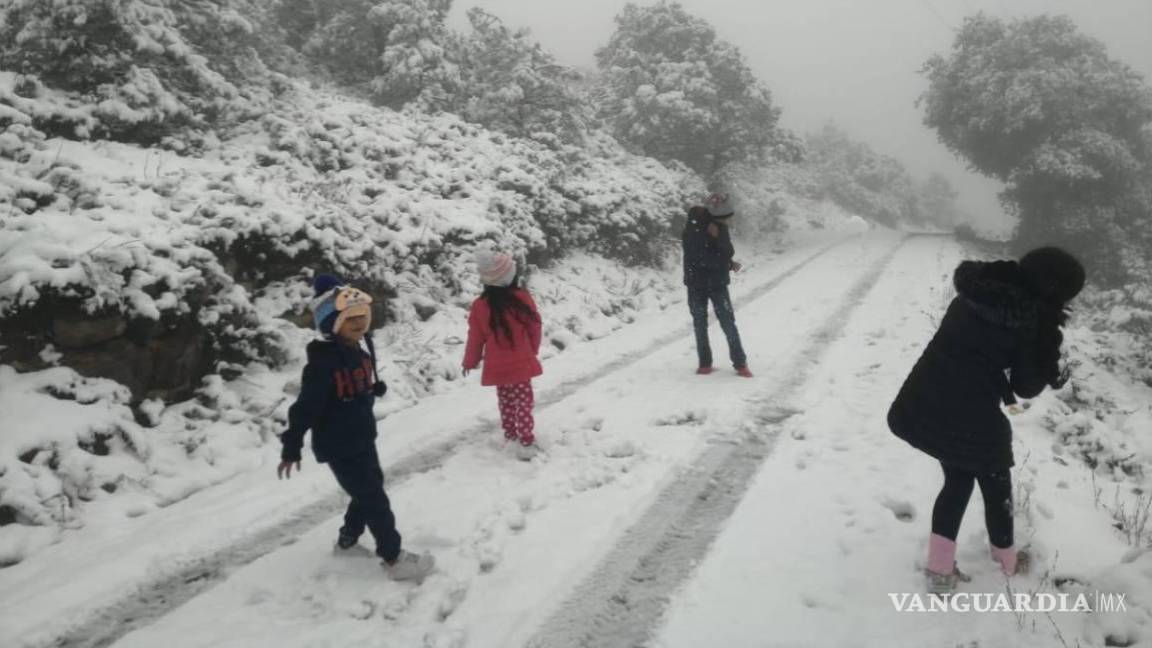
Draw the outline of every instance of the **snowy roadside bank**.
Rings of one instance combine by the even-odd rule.
[[[3,607],[14,611],[4,619],[12,625],[12,636],[22,636],[36,628],[35,618],[43,618],[38,609],[69,611],[61,616],[81,622],[85,614],[125,595],[124,590],[142,582],[162,581],[173,574],[187,573],[195,577],[200,561],[264,530],[290,523],[304,503],[335,499],[335,489],[324,470],[308,470],[288,484],[270,483],[260,466],[269,471],[274,453],[264,452],[251,458],[250,470],[223,484],[198,492],[178,504],[136,519],[112,518],[106,526],[76,533],[73,539],[52,546],[33,559],[0,572],[0,580],[12,597]],[[477,428],[477,420],[488,420],[494,415],[487,390],[467,386],[452,393],[426,397],[420,406],[393,412],[382,424],[381,455],[385,457],[417,457],[412,470],[430,469],[443,454],[435,448],[453,445],[463,431]],[[610,365],[638,349],[651,348],[654,337],[687,335],[687,317],[674,311],[670,317],[657,308],[638,326],[628,326],[608,339],[579,346],[550,360],[541,389],[544,400],[556,384],[561,391],[579,375],[596,375],[595,366]],[[733,288],[737,297],[753,292],[821,253],[828,245],[823,242],[790,250],[757,266]],[[222,525],[190,525],[188,521],[203,517],[225,521]],[[396,468],[388,459],[386,469]]]

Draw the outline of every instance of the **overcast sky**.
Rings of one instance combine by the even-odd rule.
[[[937,141],[934,133],[923,126],[914,102],[926,85],[917,70],[931,54],[947,52],[964,15],[980,11],[1005,18],[1050,13],[1071,15],[1083,32],[1105,42],[1111,54],[1152,79],[1152,0],[680,0],[689,11],[709,21],[723,37],[741,48],[753,69],[769,87],[782,111],[782,124],[804,134],[831,119],[881,152],[900,158],[920,178],[935,170],[947,175],[961,193],[961,206],[982,223],[995,224],[1004,218],[995,198],[999,185],[970,172]],[[463,10],[481,5],[513,26],[525,26],[565,64],[583,67],[594,66],[593,51],[605,42],[614,28],[613,18],[627,2],[623,0],[456,0],[454,24],[464,26]]]

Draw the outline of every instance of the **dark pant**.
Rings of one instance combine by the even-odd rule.
[[[401,537],[396,528],[395,518],[390,506],[390,502],[384,490],[384,477],[375,448],[373,446],[369,451],[346,458],[328,460],[328,464],[339,484],[351,497],[340,535],[357,539],[364,531],[366,525],[374,537],[377,545],[376,552],[383,559],[390,562],[397,558],[401,547]]]
[[[1012,547],[1014,540],[1012,491],[1011,479],[1009,471],[989,473],[975,473],[941,464],[944,472],[945,482],[936,500],[932,516],[932,532],[952,540],[957,538],[963,516],[974,487],[978,481],[984,501],[987,532],[992,545],[1001,548]]]
[[[688,306],[693,319],[699,363],[700,367],[711,367],[713,362],[708,333],[708,301],[712,302],[716,316],[727,339],[731,362],[735,368],[745,367],[747,362],[735,321],[733,308],[727,286],[688,286]]]

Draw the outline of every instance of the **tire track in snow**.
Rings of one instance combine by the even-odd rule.
[[[773,392],[755,400],[752,421],[730,437],[715,441],[681,474],[671,481],[576,589],[528,640],[527,648],[632,648],[645,645],[676,588],[685,581],[721,530],[721,525],[735,510],[766,457],[770,454],[784,422],[798,412],[779,407],[803,386],[835,338],[841,334],[853,312],[861,305],[908,238],[904,238],[857,280],[840,305],[821,328],[811,334],[794,359],[778,373],[788,377]]]
[[[305,532],[342,513],[346,507],[346,496],[337,490],[330,495],[301,506],[286,520],[247,535],[228,546],[207,556],[178,562],[149,581],[139,584],[134,591],[86,614],[84,620],[69,625],[64,632],[43,641],[23,644],[30,647],[51,646],[62,648],[105,648],[133,631],[151,624],[182,604],[224,582],[235,571],[292,542]],[[493,420],[486,420],[383,467],[389,487],[436,469],[449,457],[467,447],[476,445],[483,436],[498,427]],[[594,370],[541,393],[536,400],[540,409],[555,405],[595,382],[627,368],[668,346],[692,335],[689,325],[654,339],[637,351],[619,356]],[[839,246],[858,240],[858,236],[837,241],[821,248],[735,301],[741,307],[764,297],[800,271]]]

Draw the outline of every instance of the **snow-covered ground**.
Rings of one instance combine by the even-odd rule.
[[[252,536],[299,518],[301,510],[312,504],[301,524],[325,519],[326,512],[342,506],[327,471],[309,471],[289,485],[268,482],[264,471],[276,452],[253,441],[249,450],[228,446],[228,430],[243,434],[244,425],[226,426],[227,420],[219,422],[224,439],[213,444],[221,458],[238,467],[239,476],[203,490],[192,489],[185,498],[158,509],[152,504],[142,515],[127,493],[105,494],[90,503],[84,528],[55,530],[55,543],[0,572],[8,598],[1,606],[2,634],[20,637],[38,627],[45,633],[56,633],[63,627],[47,627],[44,622],[62,617],[79,622],[87,611],[108,604],[140,579],[162,581],[172,573],[195,573],[206,557],[237,544],[250,545]],[[382,452],[393,479],[404,470],[423,471],[468,438],[466,431],[493,425],[495,411],[489,391],[474,387],[416,401],[391,392],[378,411],[382,418]],[[621,329],[608,340],[571,344],[567,350],[547,360],[548,379],[556,382],[550,392],[542,382],[541,401],[556,400],[604,372],[689,333],[681,302],[667,314],[668,303],[641,295],[645,320]],[[817,238],[776,255],[768,253],[749,261],[750,271],[733,286],[737,296],[762,290],[818,254],[840,233],[827,240]],[[547,318],[566,318],[600,303],[595,292],[582,297],[570,289],[564,296],[565,305],[549,308],[550,279],[543,277],[538,294]],[[221,477],[208,461],[201,469],[174,473],[205,487]],[[280,374],[253,374],[246,379],[257,384],[251,390],[278,392],[286,377]],[[588,275],[588,287],[604,292],[604,281],[589,263],[571,270]],[[207,527],[189,522],[210,517],[220,519],[221,525]],[[262,543],[283,541],[283,531],[256,542],[258,556]],[[600,320],[582,313],[577,322],[586,329]],[[32,392],[22,397],[42,405],[47,396]],[[583,333],[592,340],[607,332],[587,330]],[[394,349],[384,343],[382,352],[390,357]],[[79,421],[93,414],[80,408]],[[683,301],[678,289],[672,300]]]
[[[1113,528],[1111,516],[1095,504],[1093,473],[1068,453],[1041,424],[1042,413],[1060,401],[1046,393],[1014,421],[1016,437],[1017,542],[1031,545],[1038,556],[1036,576],[1005,580],[989,557],[980,497],[973,497],[959,537],[958,562],[974,581],[961,589],[971,592],[1127,592],[1128,614],[950,613],[898,613],[887,594],[923,592],[922,568],[934,499],[942,479],[938,464],[890,434],[884,421],[889,403],[935,327],[951,294],[950,275],[962,252],[953,244],[924,240],[908,246],[828,351],[828,359],[800,391],[780,405],[798,413],[784,423],[781,439],[690,585],[676,595],[653,644],[665,648],[708,645],[741,646],[1003,646],[1152,645],[1152,552],[1136,553]]]
[[[529,463],[515,461],[496,428],[494,394],[478,385],[427,397],[382,419],[380,447],[391,495],[408,547],[435,552],[439,570],[419,586],[389,582],[372,557],[331,555],[343,500],[327,470],[310,462],[290,482],[275,481],[271,449],[252,469],[148,515],[85,529],[0,572],[0,634],[19,646],[456,646],[971,646],[1152,645],[1152,552],[1132,549],[1101,498],[1133,507],[1140,499],[1131,482],[1089,467],[1058,443],[1047,422],[1062,401],[1045,394],[1017,419],[1018,536],[1039,552],[1037,575],[1006,582],[987,559],[979,499],[974,497],[960,537],[960,565],[975,576],[965,591],[1102,591],[1127,594],[1128,612],[1114,614],[896,613],[888,593],[919,592],[931,506],[940,482],[937,465],[888,433],[882,416],[950,297],[950,272],[963,252],[951,239],[880,232],[815,241],[755,262],[735,283],[737,314],[756,379],[743,380],[726,371],[707,377],[693,376],[694,354],[683,303],[639,314],[634,324],[549,359],[539,382],[538,434],[547,454]],[[724,357],[723,337],[714,329],[717,357]]]

